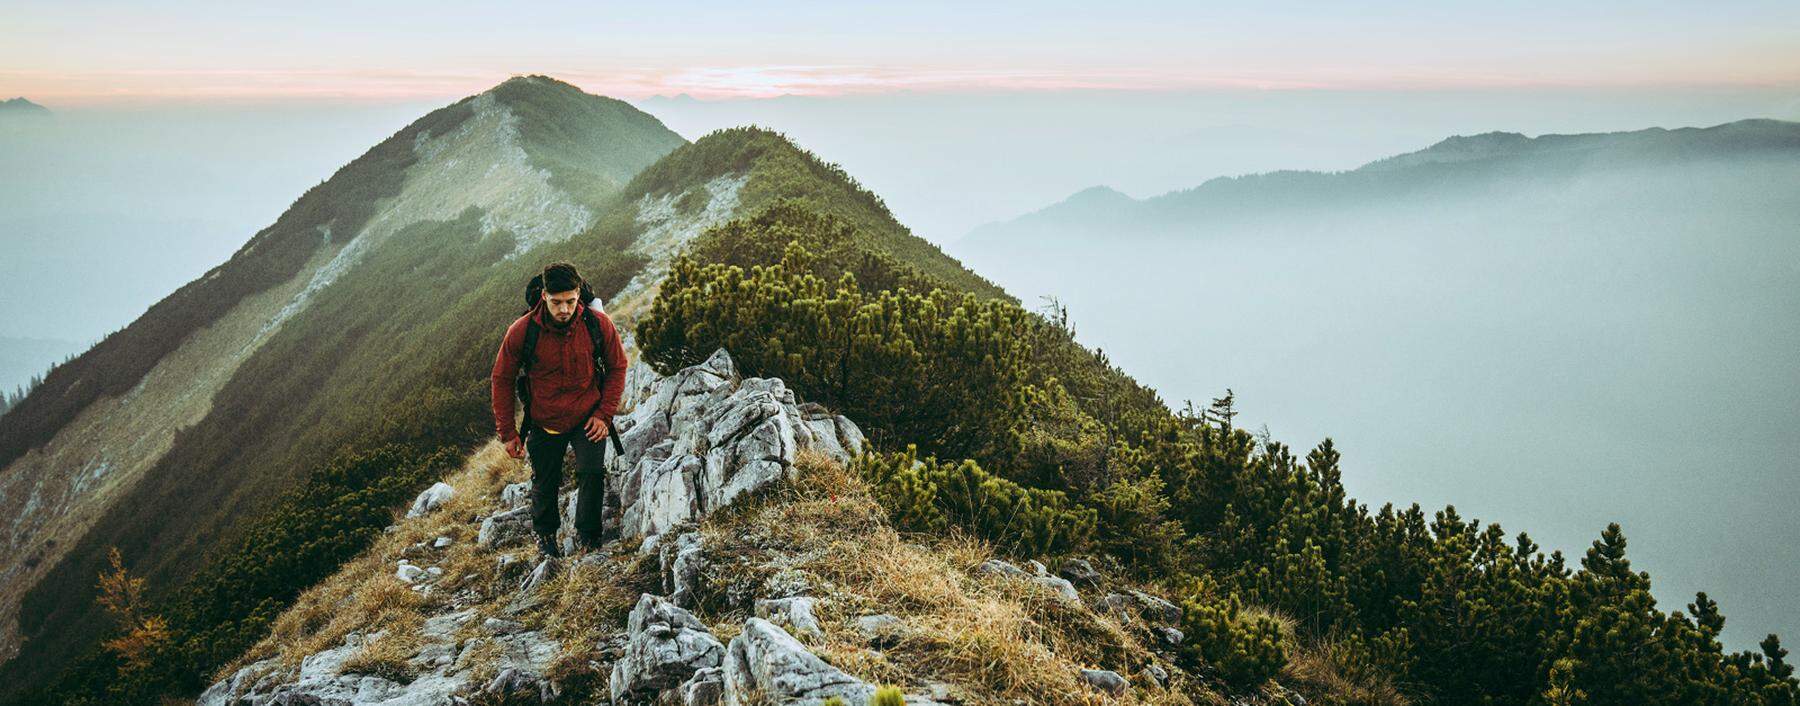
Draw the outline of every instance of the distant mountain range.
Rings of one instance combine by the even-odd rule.
[[[1004,253],[1021,244],[1066,238],[1115,240],[1128,236],[1176,236],[1197,233],[1236,219],[1283,218],[1325,207],[1354,207],[1374,200],[1465,192],[1491,187],[1498,180],[1526,176],[1536,180],[1576,178],[1597,171],[1718,162],[1722,160],[1784,160],[1800,156],[1800,123],[1754,118],[1706,128],[1650,129],[1626,132],[1528,137],[1517,133],[1497,132],[1451,137],[1422,150],[1378,160],[1347,172],[1282,171],[1209,180],[1199,186],[1138,200],[1104,186],[1091,187],[1038,211],[974,229],[951,248],[964,254]]]

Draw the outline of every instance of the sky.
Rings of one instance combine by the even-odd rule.
[[[476,92],[520,70],[553,74],[596,92],[628,99],[681,94],[707,98],[929,91],[1250,88],[1400,89],[1546,86],[1790,86],[1800,82],[1800,4],[1782,0],[1714,3],[1640,1],[1470,3],[1430,1],[1196,3],[1009,2],[787,3],[407,2],[368,3],[106,2],[24,2],[0,1],[0,95],[23,95],[54,104],[157,100],[245,100],[328,97],[361,100],[454,97]]]

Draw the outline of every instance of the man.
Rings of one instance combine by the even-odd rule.
[[[554,538],[560,525],[558,497],[566,451],[573,446],[577,464],[578,491],[574,522],[579,544],[589,549],[601,545],[601,515],[605,494],[604,453],[611,420],[620,403],[628,362],[614,323],[607,314],[582,302],[583,281],[573,265],[559,261],[546,267],[542,274],[542,295],[526,314],[514,321],[506,330],[491,373],[492,406],[497,432],[509,455],[517,459],[529,453],[533,473],[530,497],[532,522],[540,551],[548,557],[562,556]],[[526,428],[515,431],[515,380],[523,364],[527,375]],[[597,324],[604,378],[597,380],[595,343],[587,326]],[[529,327],[539,327],[532,356],[524,355]]]

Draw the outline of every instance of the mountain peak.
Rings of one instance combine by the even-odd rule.
[[[0,115],[47,115],[51,112],[46,108],[23,97],[16,97],[5,100],[0,100]]]
[[[1064,200],[1062,204],[1073,205],[1103,205],[1132,202],[1136,199],[1105,185],[1096,185],[1077,192]]]

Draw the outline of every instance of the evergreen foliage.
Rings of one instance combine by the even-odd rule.
[[[1270,616],[1248,614],[1236,593],[1219,596],[1203,582],[1196,582],[1192,592],[1183,602],[1183,656],[1190,667],[1210,669],[1227,684],[1240,689],[1251,689],[1261,685],[1279,673],[1287,661],[1285,642],[1280,623]]]
[[[1026,556],[1059,553],[1083,546],[1094,531],[1095,514],[1092,509],[1071,506],[1062,492],[1024,487],[986,472],[974,460],[942,464],[935,458],[917,459],[916,447],[910,447],[899,453],[866,453],[855,460],[855,469],[872,487],[874,494],[900,529],[921,532],[936,532],[955,526],[1006,549]]]

